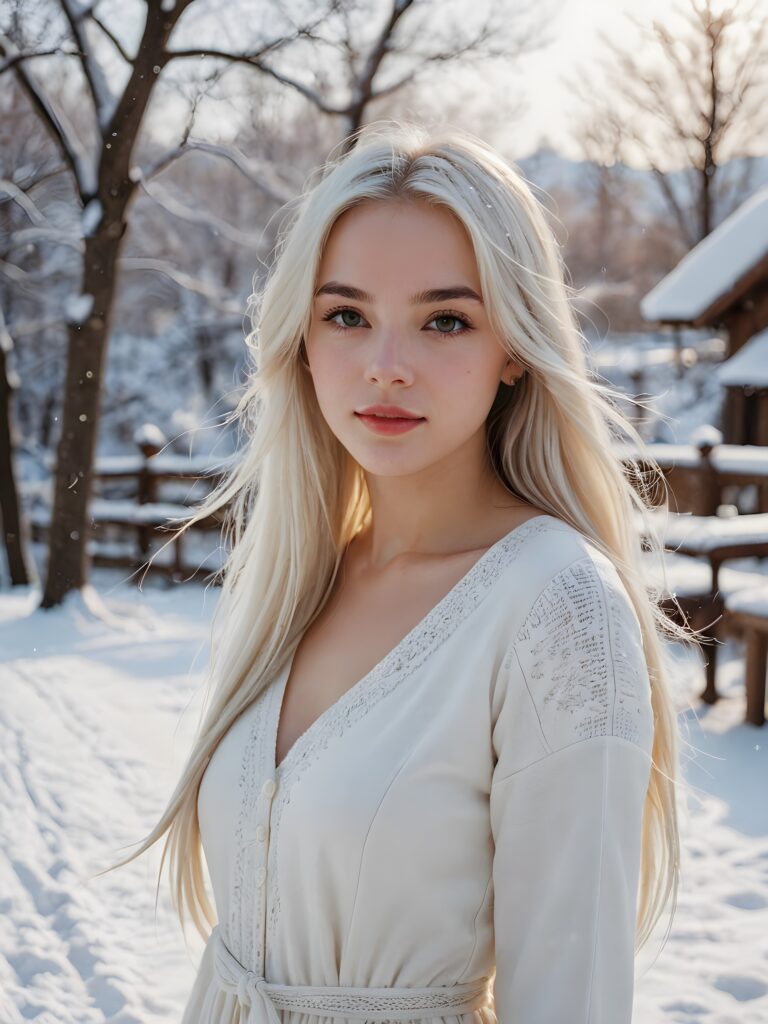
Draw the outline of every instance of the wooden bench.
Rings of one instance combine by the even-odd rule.
[[[758,513],[729,517],[699,516],[676,514],[661,509],[651,514],[651,522],[657,521],[660,536],[666,550],[671,553],[707,561],[710,569],[710,588],[707,594],[695,594],[700,616],[706,616],[706,620],[701,627],[694,623],[695,628],[701,628],[704,636],[714,641],[707,645],[706,684],[700,698],[711,705],[719,698],[716,683],[717,642],[721,632],[725,606],[720,580],[723,563],[735,559],[768,557],[768,513]]]

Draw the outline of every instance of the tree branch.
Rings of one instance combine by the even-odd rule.
[[[82,254],[85,249],[81,238],[73,234],[72,229],[56,228],[36,225],[32,227],[23,228],[14,232],[12,237],[14,246],[31,244],[42,240],[47,242],[70,247]]]
[[[28,277],[28,273],[18,266],[0,258],[0,275],[5,276],[9,281],[15,285],[26,283]]]
[[[369,98],[372,92],[373,81],[388,50],[388,45],[398,22],[412,5],[415,0],[393,0],[391,10],[388,18],[381,30],[377,39],[369,54],[362,73],[356,85],[356,90],[359,97]]]
[[[298,81],[266,65],[262,64],[260,59],[262,51],[257,54],[233,54],[228,52],[208,49],[202,50],[193,49],[166,51],[167,60],[179,58],[208,57],[226,60],[231,63],[243,63],[270,76],[282,84],[289,85],[309,100],[325,113],[333,115],[340,115],[346,113],[346,109],[334,107],[324,101],[320,94]],[[275,44],[269,44],[265,51],[275,48]]]
[[[138,182],[145,182],[156,176],[188,152],[197,151],[228,160],[253,184],[269,198],[282,205],[294,198],[294,193],[288,185],[277,178],[269,166],[248,158],[239,151],[232,148],[200,140],[190,140],[165,154],[157,161],[145,169],[133,167],[130,172],[131,179]]]
[[[229,241],[259,254],[262,248],[255,239],[254,234],[241,231],[209,211],[202,205],[196,208],[189,207],[158,187],[149,188],[146,182],[142,180],[141,185],[146,195],[154,202],[173,216],[188,223],[205,227]]]
[[[99,123],[101,124],[103,91],[106,86],[98,66],[90,50],[82,22],[83,15],[80,9],[73,4],[73,0],[58,0],[68,24],[74,41],[77,47],[81,68],[95,107]]]
[[[53,102],[49,99],[32,74],[27,69],[24,62],[18,61],[12,66],[21,87],[39,116],[49,134],[72,172],[77,190],[82,198],[92,195],[95,191],[96,183],[95,172],[91,166],[74,129],[63,111],[57,109]],[[14,58],[20,54],[13,43],[5,37],[0,37],[0,56]]]
[[[23,61],[33,58],[45,56],[61,55],[70,56],[82,56],[79,51],[62,50],[59,46],[50,50],[38,51],[27,53],[18,52],[13,56],[5,60],[0,66],[0,74],[11,69]]]
[[[159,273],[165,276],[183,289],[201,295],[210,301],[214,307],[228,314],[237,315],[243,313],[242,307],[237,302],[222,300],[221,287],[197,279],[175,267],[169,262],[157,259],[138,257],[123,257],[118,259],[118,263],[124,270],[135,271],[147,271]]]
[[[87,13],[88,16],[109,40],[125,62],[132,65],[133,59],[124,48],[118,38],[111,30],[95,13],[91,8]]]
[[[16,202],[27,215],[30,221],[34,224],[41,224],[45,222],[45,217],[25,191],[12,181],[10,179],[0,178],[0,194],[4,193],[9,196],[11,200]]]

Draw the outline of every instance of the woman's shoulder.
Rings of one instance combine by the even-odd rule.
[[[502,691],[517,677],[521,698],[530,706],[550,752],[576,741],[602,735],[619,736],[645,748],[650,744],[652,729],[649,700],[649,683],[640,624],[633,602],[613,561],[580,531],[555,517],[548,517],[527,541],[520,572],[508,574],[509,585],[513,587],[504,637],[505,653]],[[504,700],[503,693],[496,692],[496,700]]]
[[[606,620],[636,616],[632,601],[613,560],[594,542],[580,530],[566,521],[548,513],[540,513],[529,518],[509,535],[503,575],[507,593],[501,603],[504,609],[507,635],[522,639],[535,623],[540,623],[546,618],[545,610],[555,605],[563,609],[567,604],[569,611],[561,625],[565,630],[576,630],[579,620],[597,621],[603,608]]]
[[[543,589],[560,573],[577,561],[593,562],[596,571],[610,569],[611,563],[596,545],[581,531],[565,520],[547,512],[534,512],[508,534],[502,541],[500,555],[505,570],[504,574],[507,584],[523,602],[528,598],[532,602]]]

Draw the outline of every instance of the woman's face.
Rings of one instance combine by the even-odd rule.
[[[520,366],[509,359],[491,329],[480,294],[480,283],[472,246],[463,226],[448,210],[416,200],[372,200],[343,213],[335,222],[324,250],[305,345],[318,402],[331,431],[367,473],[386,476],[410,474],[475,450],[478,458],[485,458],[485,422],[502,379],[520,373]],[[397,433],[398,421],[388,420],[388,432],[383,432],[382,420],[364,420],[358,413],[372,405],[396,405],[421,418],[411,428]],[[427,291],[459,289],[467,294],[425,295]]]

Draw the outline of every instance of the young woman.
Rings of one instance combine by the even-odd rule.
[[[229,544],[212,653],[213,687],[190,759],[165,814],[134,857],[166,834],[175,901],[208,940],[184,1017],[185,1024],[328,1024],[335,1020],[440,1021],[487,1024],[630,1024],[635,956],[678,887],[679,845],[675,803],[677,733],[665,672],[662,633],[683,634],[663,617],[642,570],[638,528],[648,502],[641,476],[631,481],[611,442],[623,435],[642,442],[613,399],[619,395],[590,374],[565,281],[561,255],[542,210],[518,172],[482,141],[462,132],[398,122],[369,125],[348,154],[332,154],[297,202],[253,318],[254,372],[236,413],[248,426],[240,463],[196,515],[226,506]],[[204,853],[215,905],[206,892]]]

